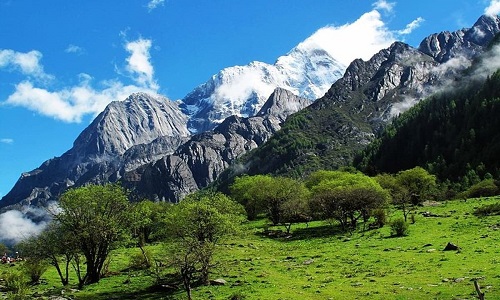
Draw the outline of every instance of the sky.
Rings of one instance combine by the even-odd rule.
[[[402,41],[416,47],[426,35],[447,30],[452,31],[471,26],[483,14],[499,14],[500,0],[458,0],[420,1],[358,0],[352,1],[322,0],[105,0],[68,1],[64,0],[0,0],[0,198],[8,193],[22,173],[35,169],[48,159],[60,156],[69,149],[79,134],[110,101],[123,100],[133,92],[142,91],[161,94],[173,100],[180,99],[223,68],[259,61],[271,64],[301,42],[322,28],[332,28],[338,31],[338,41],[321,41],[338,48],[338,58],[348,62],[358,57],[367,59],[376,52],[372,45],[387,45],[396,40]]]

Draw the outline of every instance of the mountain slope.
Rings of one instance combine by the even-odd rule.
[[[213,130],[192,136],[190,140],[179,147],[173,154],[166,156],[155,162],[143,166],[125,174],[123,182],[137,194],[150,199],[176,202],[184,196],[209,185],[234,161],[240,156],[250,150],[257,148],[272,136],[280,127],[281,122],[290,114],[304,108],[311,103],[308,99],[298,97],[286,90],[277,88],[271,95],[261,110],[254,117],[246,118],[235,116],[227,118]]]
[[[500,162],[497,157],[500,150],[500,120],[498,116],[500,112],[500,72],[498,71],[484,81],[468,77],[446,91],[429,98],[399,117],[384,132],[379,139],[369,146],[357,160],[358,167],[369,173],[388,172],[393,173],[416,166],[421,166],[428,169],[442,179],[461,183],[462,188],[467,188],[488,174],[497,178],[500,174]]]
[[[351,164],[355,152],[362,150],[391,119],[414,105],[424,98],[455,80],[487,46],[489,40],[476,38],[476,33],[481,31],[483,37],[492,37],[499,32],[500,19],[482,16],[474,26],[448,35],[461,38],[442,40],[437,39],[440,49],[453,49],[448,51],[438,51],[428,54],[420,50],[398,42],[376,54],[368,61],[356,60],[347,68],[345,75],[334,84],[324,97],[317,100],[309,107],[291,116],[285,123],[280,131],[261,147],[243,158],[238,165],[245,165],[249,174],[264,173],[286,174],[297,176],[319,169],[333,169]],[[424,40],[433,40],[438,34]]]
[[[175,103],[161,96],[152,96],[141,92],[130,96],[124,101],[117,101],[110,104],[78,137],[75,141],[72,148],[61,156],[44,162],[39,168],[23,174],[14,187],[0,202],[0,207],[11,205],[22,201],[21,204],[42,204],[48,200],[52,200],[69,187],[82,185],[88,183],[102,183],[118,180],[125,169],[131,169],[159,158],[167,153],[172,153],[189,135],[186,125],[188,119],[179,109]],[[157,141],[152,145],[148,145],[153,141]]]

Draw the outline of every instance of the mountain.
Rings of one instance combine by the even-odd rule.
[[[47,200],[52,200],[68,187],[81,185],[87,183],[102,183],[118,180],[125,171],[135,168],[145,163],[158,159],[167,153],[171,153],[191,135],[187,129],[187,118],[180,110],[177,104],[161,96],[153,96],[143,93],[130,95],[126,100],[113,102],[81,133],[75,141],[72,148],[61,156],[48,160],[35,170],[23,173],[14,187],[0,202],[1,207],[19,203],[23,205],[43,205]]]
[[[460,184],[459,189],[464,190],[484,178],[497,178],[500,174],[500,162],[497,157],[500,150],[500,120],[498,116],[500,112],[500,71],[496,71],[493,75],[485,79],[475,76],[470,76],[458,81],[450,88],[429,98],[415,106],[395,120],[376,141],[369,145],[355,161],[357,167],[368,173],[374,174],[382,172],[393,173],[418,166],[424,167],[437,176],[443,181],[447,180]],[[497,45],[496,52],[500,50]]]
[[[457,80],[487,46],[492,37],[499,32],[500,19],[482,16],[470,29],[441,33],[429,36],[416,49],[399,41],[378,52],[369,60],[356,59],[346,68],[334,58],[326,48],[317,46],[314,36],[300,44],[285,56],[279,58],[274,65],[254,62],[246,66],[229,68],[223,70],[181,100],[174,102],[163,97],[144,94],[133,94],[125,101],[111,103],[76,140],[72,148],[61,156],[47,161],[35,170],[23,174],[12,190],[0,202],[2,207],[14,204],[41,204],[54,199],[69,187],[92,183],[114,182],[120,180],[139,195],[154,199],[177,201],[184,195],[210,184],[222,173],[229,178],[231,174],[252,173],[276,173],[300,176],[316,169],[332,169],[351,164],[355,152],[363,150],[393,118],[431,94]],[[323,95],[310,105],[304,98],[313,98]],[[291,90],[278,89],[265,101],[280,84]],[[341,72],[345,69],[344,75],[339,79]]]
[[[332,56],[333,54],[323,47],[319,46],[316,42],[317,37],[313,35],[293,49],[287,55],[279,57],[273,65],[255,61],[247,65],[226,68],[214,75],[205,83],[197,87],[181,100],[181,110],[190,117],[188,125],[190,131],[194,133],[210,130],[230,116],[234,115],[242,117],[254,116],[259,110],[276,87],[284,88],[301,97],[314,100],[324,95],[333,82],[340,78],[346,67]]]
[[[182,145],[172,154],[164,157],[157,161],[143,166],[125,174],[123,183],[137,194],[149,199],[176,202],[184,196],[207,186],[218,178],[221,173],[233,162],[243,154],[261,145],[280,129],[280,124],[292,113],[296,112],[310,104],[310,100],[296,96],[289,91],[277,87],[255,117],[244,118],[233,116],[227,118],[213,130],[194,135],[191,139]]]
[[[301,176],[317,169],[333,169],[350,165],[355,154],[368,145],[375,137],[393,118],[416,104],[422,99],[445,87],[462,76],[464,72],[487,47],[489,42],[499,31],[500,19],[483,16],[470,28],[451,33],[447,32],[432,35],[425,39],[417,49],[403,43],[397,42],[376,54],[369,61],[355,60],[349,65],[343,77],[334,83],[325,96],[315,101],[312,105],[288,118],[281,130],[258,149],[243,157],[238,163],[238,167],[244,165],[248,174],[287,174],[293,176]]]

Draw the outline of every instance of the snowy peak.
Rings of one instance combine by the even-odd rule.
[[[184,113],[190,116],[189,127],[190,132],[203,132],[211,129],[228,117],[232,115],[247,117],[255,115],[260,109],[274,89],[278,87],[286,89],[297,95],[313,100],[323,96],[334,81],[341,77],[346,67],[330,56],[326,50],[318,48],[301,49],[297,47],[284,56],[280,57],[274,65],[256,61],[244,66],[237,66],[226,68],[215,75],[207,82],[199,86],[185,97],[182,101],[181,108]]]

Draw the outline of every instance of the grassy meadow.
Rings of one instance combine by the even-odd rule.
[[[483,205],[500,202],[500,198],[487,198],[431,203],[419,208],[415,216],[415,223],[409,225],[409,235],[402,237],[391,237],[389,224],[379,229],[363,230],[363,224],[352,234],[339,231],[337,227],[320,222],[293,225],[291,236],[271,237],[265,234],[266,220],[248,222],[240,236],[230,239],[218,247],[215,259],[216,265],[210,279],[223,278],[227,284],[196,287],[193,291],[193,299],[390,299],[477,299],[473,281],[477,280],[485,294],[485,299],[500,299],[500,216],[477,217],[473,215],[474,209]],[[63,289],[54,268],[50,267],[42,277],[41,284],[29,288],[33,299],[46,299],[53,294],[75,299],[187,299],[183,287],[157,286],[150,270],[134,270],[129,268],[130,260],[141,252],[137,248],[114,250],[109,270],[109,275],[96,284],[87,286],[81,291],[75,289],[76,281],[74,274],[69,286]],[[148,248],[154,257],[168,259],[162,255],[162,245],[153,245]],[[0,279],[5,272],[21,267],[19,263],[13,267],[0,264]],[[449,241],[461,247],[459,251],[442,251]],[[388,219],[394,219],[402,216],[402,212],[392,209]],[[425,217],[421,214],[427,211],[437,216]],[[271,230],[284,230],[279,227],[270,227]]]

